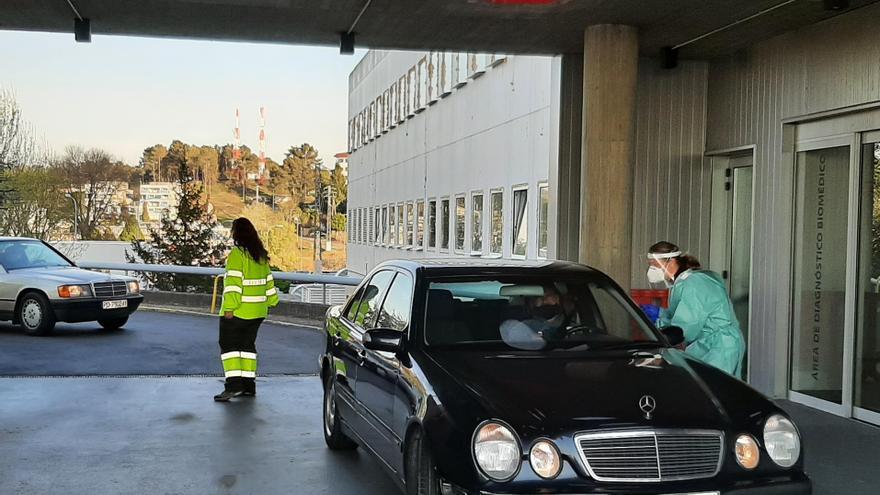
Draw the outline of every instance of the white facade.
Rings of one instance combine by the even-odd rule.
[[[350,140],[348,217],[349,223],[348,267],[365,272],[386,259],[422,257],[501,257],[513,259],[554,258],[555,208],[550,183],[557,170],[558,84],[553,82],[556,59],[545,57],[448,54],[417,52],[369,51],[350,76],[349,115]],[[431,210],[436,209],[436,225],[432,229]]]
[[[175,219],[177,212],[177,206],[179,198],[179,185],[174,182],[153,182],[140,185],[140,203],[138,211],[138,215],[142,215],[145,204],[150,217],[151,222],[159,222],[163,217],[168,216]]]

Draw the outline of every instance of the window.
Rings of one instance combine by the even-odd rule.
[[[416,230],[414,214],[415,216],[414,206],[413,202],[408,202],[406,206],[407,225],[406,236],[406,244],[409,246],[415,246],[415,228]]]
[[[350,209],[346,214],[347,218],[346,219],[347,241],[350,243],[352,242],[353,228],[352,229],[353,224],[352,219],[352,212]]]
[[[397,205],[397,223],[398,227],[397,232],[397,245],[402,248],[405,244],[406,230],[405,218],[404,213],[404,206],[402,202]]]
[[[359,228],[358,217],[359,209],[355,208],[353,211],[353,221],[352,225],[353,231],[353,241],[355,244],[359,242]]]
[[[444,199],[441,201],[440,222],[440,248],[447,251],[449,247],[449,229],[450,207],[450,203],[449,199]]]
[[[374,230],[373,241],[376,246],[381,243],[382,234],[381,211],[380,207],[374,207]]]
[[[417,211],[416,234],[415,247],[419,249],[423,248],[424,246],[425,208],[424,200],[417,200]]]
[[[387,244],[390,246],[396,245],[396,233],[397,229],[396,212],[396,205],[389,205],[389,220],[390,224],[389,233],[389,240]]]
[[[363,293],[356,310],[352,313],[353,306],[349,312],[349,320],[365,329],[373,328],[378,312],[382,300],[389,287],[394,276],[394,272],[388,270],[384,270],[375,274],[367,285],[363,289]]]
[[[380,238],[380,243],[384,245],[388,243],[388,210],[387,205],[383,205],[381,209],[381,220],[382,230]]]
[[[471,251],[474,253],[481,253],[483,244],[482,243],[483,208],[483,192],[476,192],[472,194],[472,224],[471,228],[472,238]]]
[[[463,251],[465,244],[465,234],[466,212],[466,201],[464,196],[456,196],[455,201],[455,251]]]
[[[527,255],[528,235],[528,190],[524,188],[513,190],[512,227],[511,232],[513,245],[512,254],[515,256],[523,256]]]
[[[396,330],[401,332],[406,330],[409,324],[410,319],[411,303],[413,283],[410,277],[402,273],[398,273],[394,280],[386,297],[379,315],[377,327]]]
[[[436,200],[429,200],[428,207],[428,230],[427,234],[428,238],[428,248],[435,248],[437,244],[436,241]]]
[[[490,253],[500,255],[502,254],[503,244],[503,191],[492,191],[491,196],[491,236]]]
[[[527,276],[499,275],[472,276],[433,282],[428,287],[424,334],[426,343],[431,346],[455,346],[464,349],[477,347],[481,350],[515,350],[553,353],[602,351],[609,348],[628,348],[640,342],[658,342],[658,336],[620,290],[604,277],[586,272],[572,275],[544,272]]]
[[[538,186],[539,201],[538,222],[538,258],[547,258],[548,252],[548,232],[549,210],[549,187],[547,183],[543,183]]]

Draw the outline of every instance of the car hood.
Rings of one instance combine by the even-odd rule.
[[[132,280],[128,277],[114,276],[99,272],[85,270],[75,267],[53,267],[49,268],[33,268],[14,270],[8,273],[14,277],[38,283],[45,281],[61,284],[83,284],[114,280]]]
[[[472,422],[490,418],[503,419],[523,433],[531,430],[537,434],[601,428],[648,426],[655,428],[701,428],[727,430],[733,421],[729,413],[729,402],[743,397],[745,403],[764,405],[768,402],[733,378],[690,359],[678,350],[659,348],[650,351],[529,353],[470,351],[460,349],[431,351],[428,356],[433,363],[426,371],[434,375],[431,379],[436,395],[451,416]],[[655,407],[649,417],[640,406],[641,397],[648,395],[654,399]],[[712,391],[719,387],[731,387],[732,397],[721,397]],[[703,378],[702,373],[708,373],[716,385],[711,387]]]

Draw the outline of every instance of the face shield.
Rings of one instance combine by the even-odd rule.
[[[656,265],[652,264],[648,269],[647,276],[649,283],[654,284],[665,283],[668,288],[669,280],[673,277],[668,274],[667,269],[668,260],[671,259],[676,258],[682,255],[681,250],[668,253],[648,253],[647,259],[657,261]]]

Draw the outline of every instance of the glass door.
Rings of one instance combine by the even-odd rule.
[[[880,425],[880,133],[867,133],[862,135],[861,160],[861,206],[859,236],[858,316],[856,321],[853,392],[853,416]]]
[[[790,393],[792,399],[840,415],[849,415],[848,408],[850,401],[846,376],[845,342],[853,311],[846,311],[851,301],[847,299],[849,246],[851,201],[851,153],[854,137],[850,136],[799,145],[796,151],[796,195],[794,245],[793,322],[791,346]]]
[[[751,156],[749,156],[746,165],[732,167],[731,224],[729,239],[729,291],[734,311],[744,337],[747,349],[749,349],[750,297],[752,230],[752,182],[753,168],[751,164]],[[748,378],[748,351],[744,357],[743,368]]]

